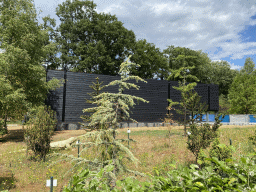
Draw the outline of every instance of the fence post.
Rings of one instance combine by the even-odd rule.
[[[53,192],[53,176],[51,176],[50,181],[50,192]]]

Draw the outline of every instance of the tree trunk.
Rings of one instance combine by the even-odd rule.
[[[7,112],[5,112],[4,124],[4,128],[7,132]]]

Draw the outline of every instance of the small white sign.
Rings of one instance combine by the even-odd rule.
[[[130,133],[130,130],[128,128],[127,133]]]
[[[51,184],[50,180],[47,180],[46,183],[46,187],[50,187],[50,182]],[[53,186],[57,186],[57,180],[55,180],[57,179],[53,180]]]

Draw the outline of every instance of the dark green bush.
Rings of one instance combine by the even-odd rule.
[[[218,138],[217,137],[213,143],[212,147],[209,152],[210,159],[211,158],[215,157],[220,161],[225,161],[227,159],[231,159],[232,157],[232,153],[233,151],[232,146],[228,146],[224,144],[220,144],[220,142]]]
[[[41,106],[33,109],[35,116],[35,118],[31,118],[28,122],[27,124],[28,126],[26,130],[24,135],[26,143],[28,147],[28,149],[31,149],[34,153],[35,157],[39,157],[40,159],[45,161],[45,158],[50,149],[50,145],[51,139],[54,133],[54,129],[55,129],[57,125],[56,112],[50,109],[50,107],[46,106]]]

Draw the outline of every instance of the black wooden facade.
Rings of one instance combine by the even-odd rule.
[[[109,83],[114,80],[120,80],[122,76],[113,76],[97,74],[91,74],[79,72],[68,72],[66,74],[67,81],[66,82],[66,93],[65,110],[63,107],[63,97],[65,90],[63,87],[58,88],[54,91],[50,91],[46,100],[46,104],[51,106],[57,113],[57,118],[59,122],[74,123],[83,122],[80,116],[85,114],[81,111],[86,108],[96,107],[96,105],[88,104],[85,99],[91,99],[87,93],[94,92],[89,86],[94,84],[92,82],[96,83],[96,77],[99,77],[99,83],[104,82],[101,86]],[[168,97],[174,101],[180,101],[181,97],[181,93],[172,87],[175,86],[179,86],[177,81],[172,81],[149,79],[145,79],[147,83],[140,81],[130,80],[126,82],[133,83],[141,87],[137,91],[135,88],[125,89],[123,93],[140,97],[148,101],[148,103],[139,102],[139,106],[136,99],[134,101],[136,105],[131,109],[132,113],[130,117],[140,122],[162,122],[162,121],[168,112],[166,108],[168,107]],[[208,111],[213,111],[217,112],[219,109],[218,85],[197,83],[195,90],[202,97],[200,102],[206,102],[208,105]],[[47,82],[54,77],[58,79],[64,79],[64,71],[48,70],[47,73]],[[103,88],[103,92],[118,93],[118,85]],[[174,120],[182,117],[174,111],[172,111]],[[65,113],[63,113],[64,109]]]

